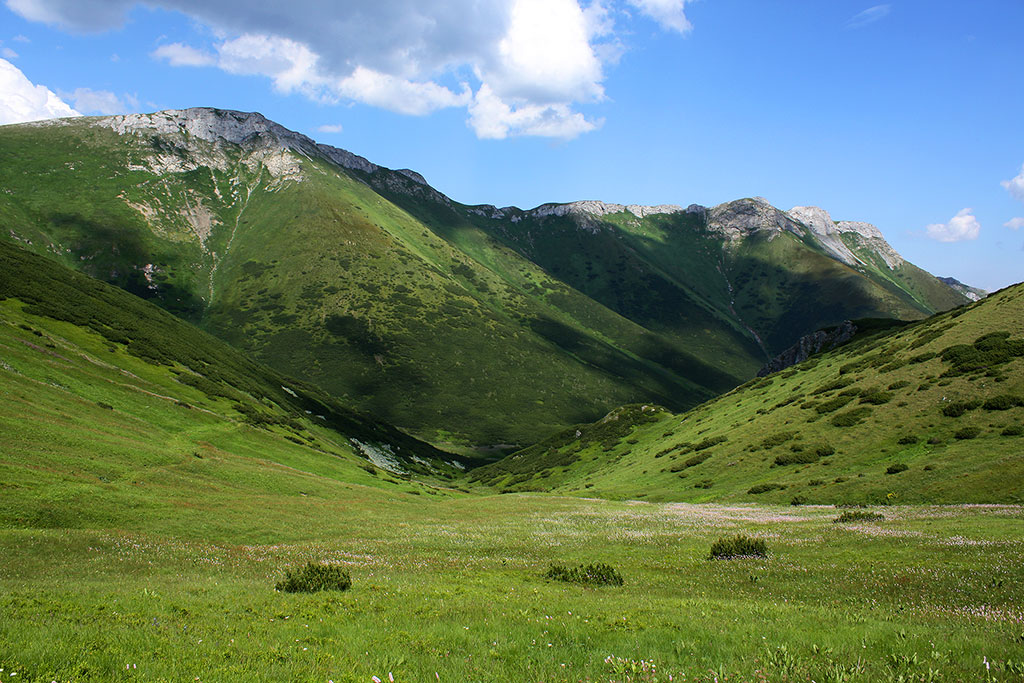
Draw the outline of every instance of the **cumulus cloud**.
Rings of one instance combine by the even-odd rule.
[[[859,13],[848,20],[846,24],[847,28],[854,29],[860,28],[876,22],[887,16],[891,10],[890,4],[881,4],[869,8]]]
[[[333,134],[337,134],[343,131],[342,125],[338,124],[325,124],[316,128],[317,132]]]
[[[80,32],[106,30],[122,25],[129,9],[138,4],[179,11],[208,27],[218,38],[212,45],[165,44],[154,50],[153,56],[174,66],[214,66],[230,73],[266,76],[280,93],[298,93],[320,102],[358,102],[416,116],[451,107],[467,108],[470,126],[481,136],[537,135],[566,138],[597,128],[600,122],[585,117],[579,107],[604,100],[604,68],[621,56],[624,47],[615,34],[615,22],[627,16],[624,9],[627,4],[659,22],[666,29],[684,34],[692,28],[683,11],[687,0],[357,0],[327,4],[320,0],[292,0],[288,3],[256,2],[249,0],[84,0],[6,0],[8,7],[25,18]]]
[[[1016,217],[1004,223],[1004,227],[1011,228],[1009,229],[1017,230],[1024,227],[1024,217]]]
[[[1001,182],[1002,187],[1004,187],[1014,199],[1024,201],[1024,166],[1023,164],[1020,173],[1012,179]]]
[[[97,90],[86,88],[78,88],[70,93],[60,93],[67,99],[71,100],[75,108],[82,113],[107,115],[128,113],[138,109],[138,100],[133,96],[127,95],[122,98],[109,91]]]
[[[16,67],[6,60],[0,58],[0,125],[80,115],[57,95],[44,86],[34,84]]]
[[[629,4],[639,9],[642,13],[658,22],[663,28],[681,33],[686,33],[692,29],[692,25],[685,16],[684,7],[687,0],[628,0]]]
[[[948,223],[940,224],[931,224],[925,227],[928,237],[943,242],[955,242],[973,240],[978,237],[981,226],[976,217],[972,215],[973,208],[964,208],[955,215]]]

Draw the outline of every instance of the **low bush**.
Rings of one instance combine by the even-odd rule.
[[[981,429],[973,426],[965,427],[957,431],[954,435],[955,438],[959,440],[967,440],[975,438],[981,434]]]
[[[873,391],[875,392],[866,393],[861,396],[860,403],[865,403],[875,405],[881,405],[887,403],[892,400],[893,396],[892,392],[882,391]]]
[[[1001,433],[1004,436],[1019,436],[1024,434],[1024,426],[1020,425],[1012,425],[1005,428]]]
[[[786,488],[781,484],[771,483],[762,484],[756,485],[748,489],[747,493],[755,495],[775,490],[780,490]]]
[[[898,463],[889,466],[885,473],[891,475],[900,473],[908,470],[910,468],[904,463]]]
[[[562,565],[552,564],[544,575],[547,579],[565,582],[589,585],[605,585],[622,586],[624,581],[619,572],[609,564],[601,563],[594,563],[570,568]]]
[[[912,435],[908,435],[900,438],[897,442],[897,444],[902,445],[912,445],[918,443],[919,440],[917,436]]]
[[[854,397],[851,395],[841,395],[829,400],[816,405],[815,409],[819,414],[823,414],[836,411],[852,401]]]
[[[770,449],[792,439],[796,436],[796,432],[790,431],[783,432],[780,432],[765,438],[761,443],[761,448]]]
[[[856,511],[845,511],[840,516],[833,520],[833,523],[846,523],[864,521],[880,521],[885,519],[884,515],[878,513],[855,510]]]
[[[721,537],[712,544],[709,559],[730,559],[748,557],[767,557],[767,547],[764,540],[752,538],[741,534],[731,537]]]
[[[697,451],[705,450],[720,443],[727,441],[727,437],[723,435],[723,436],[710,437],[694,445],[692,450]]]
[[[275,590],[292,593],[297,592],[315,592],[325,590],[348,590],[351,586],[351,579],[348,573],[340,565],[326,564],[321,564],[310,562],[304,567],[298,569],[286,571],[285,578],[275,585]]]
[[[889,385],[888,390],[892,391],[904,388],[910,385],[910,382],[905,380],[900,380]]]
[[[776,457],[774,461],[775,464],[781,466],[799,464],[807,464],[817,462],[821,457],[815,452],[802,452],[792,452],[783,454]]]
[[[953,402],[942,407],[941,411],[944,416],[951,417],[960,417],[968,411],[976,409],[983,404],[980,400]]]
[[[857,425],[864,421],[871,412],[871,408],[865,407],[860,407],[835,415],[831,420],[831,425],[838,427],[848,427]]]
[[[1004,394],[992,397],[985,401],[982,406],[986,410],[1007,410],[1015,407],[1024,406],[1024,398],[1017,396]]]
[[[792,498],[790,502],[790,506],[797,506],[804,505],[807,501],[806,497],[801,495],[797,495]]]

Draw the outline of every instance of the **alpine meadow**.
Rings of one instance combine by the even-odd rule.
[[[51,120],[0,128],[0,389],[0,584],[0,675],[12,680],[609,681],[1010,681],[1024,678],[1024,285],[989,294],[934,277],[908,262],[868,223],[836,220],[816,206],[781,210],[756,197],[714,206],[548,204],[529,210],[458,204],[410,170],[393,171],[245,112],[193,108],[139,115]]]

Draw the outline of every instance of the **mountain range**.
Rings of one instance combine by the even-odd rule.
[[[253,113],[200,108],[134,115],[60,120],[0,127],[0,219],[3,239],[155,303],[283,374],[310,383],[333,399],[427,441],[457,449],[532,443],[568,426],[593,420],[622,404],[651,403],[682,412],[747,382],[765,362],[813,330],[857,318],[919,319],[969,302],[970,292],[945,283],[906,261],[867,223],[833,220],[824,209],[800,206],[785,212],[756,197],[714,206],[628,206],[591,201],[543,205],[530,210],[462,205],[434,189],[415,171],[386,169],[350,152],[323,145]]]

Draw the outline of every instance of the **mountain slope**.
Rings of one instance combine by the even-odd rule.
[[[193,475],[200,490],[250,487],[256,496],[266,473],[272,470],[301,488],[302,472],[339,482],[389,488],[396,492],[429,490],[419,484],[390,478],[417,478],[438,484],[452,479],[466,466],[461,458],[440,451],[370,417],[353,412],[314,387],[304,385],[248,359],[234,349],[147,302],[9,244],[0,242],[0,390],[5,398],[0,413],[3,434],[0,456],[4,494],[0,513],[9,525],[76,526],[94,515],[110,514],[109,497],[118,499],[117,514],[123,516],[139,505],[168,503],[160,495],[162,477],[173,477],[184,491]],[[157,487],[155,493],[137,488],[144,484]]]
[[[433,441],[528,443],[570,423],[597,418],[616,404],[651,400],[680,411],[731,388],[754,374],[764,361],[808,331],[855,316],[919,317],[964,302],[963,296],[886,252],[885,241],[866,230],[812,229],[757,199],[714,208],[620,207],[593,202],[539,207],[531,211],[462,206],[435,191],[415,172],[387,170],[343,150],[327,147],[255,115],[206,109],[10,126],[0,129],[0,220],[5,238],[149,299],[276,367]]]
[[[849,343],[779,373],[756,379],[681,416],[655,406],[630,406],[614,411],[597,423],[575,427],[472,473],[472,478],[504,490],[547,490],[580,494],[655,500],[846,503],[899,501],[904,503],[1019,502],[1024,499],[1024,458],[1024,285],[1016,285],[971,305],[890,331],[859,335]]]

